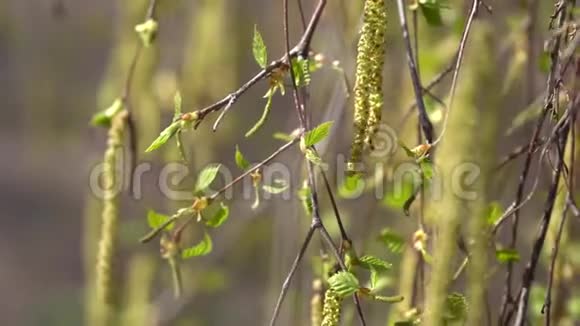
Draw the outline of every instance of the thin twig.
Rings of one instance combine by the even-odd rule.
[[[289,272],[286,277],[283,283],[282,288],[277,300],[272,317],[270,321],[270,326],[274,326],[278,316],[284,299],[286,295],[290,285],[292,278],[295,273],[301,262],[305,252],[317,227],[316,225],[311,225],[306,236],[294,261]]]
[[[405,5],[403,4],[403,0],[397,0],[398,13],[406,49],[406,54],[414,90],[416,102],[418,110],[418,114],[422,129],[427,142],[431,144],[433,141],[433,126],[427,114],[423,98],[423,89],[417,69],[409,35],[409,32],[406,19],[405,9]]]
[[[563,155],[569,133],[569,125],[561,131],[559,144],[558,144],[560,153],[557,166],[552,179],[552,184],[548,194],[541,222],[539,233],[534,243],[530,259],[527,265],[522,278],[522,283],[519,297],[517,305],[517,312],[513,326],[523,326],[526,320],[526,316],[529,299],[529,293],[535,276],[535,272],[544,243],[551,218],[552,212],[557,192],[561,173],[563,169],[564,161]]]
[[[258,82],[269,76],[272,71],[285,65],[290,65],[291,59],[298,56],[307,57],[309,50],[313,34],[316,29],[327,0],[320,0],[307,27],[298,43],[286,54],[279,59],[274,61],[257,73],[239,88],[218,101],[197,111],[198,117],[195,126],[196,128],[201,123],[208,114],[218,111],[225,107],[231,106],[248,90]],[[216,131],[223,117],[218,118],[213,126],[213,130]]]
[[[509,163],[513,160],[524,154],[528,152],[530,148],[530,144],[526,144],[518,147],[513,150],[508,154],[501,159],[495,166],[495,170],[499,170]],[[540,137],[534,145],[531,151],[534,153],[545,144],[545,138]]]
[[[247,170],[243,173],[234,179],[229,183],[213,194],[209,198],[210,200],[214,200],[227,190],[232,187],[236,184],[255,171],[262,168],[263,166],[267,164],[283,152],[289,148],[293,145],[297,143],[300,138],[296,137],[279,148],[270,155],[265,159],[251,168]]]
[[[336,201],[325,171],[320,167],[320,171],[330,200],[337,223],[338,224],[342,240],[351,243],[351,241],[349,238],[342,222],[342,220]]]
[[[311,227],[319,230],[325,240],[329,245],[331,250],[336,257],[342,269],[345,271],[346,267],[338,250],[334,244],[322,222],[320,216],[317,189],[315,179],[313,163],[308,160],[307,163],[308,181],[313,211]],[[305,105],[301,98],[297,85],[293,69],[289,69],[292,85],[292,93],[295,107],[300,122],[300,126],[303,131],[308,127],[306,115]],[[288,23],[288,0],[283,1],[284,20],[283,20],[285,40],[286,54],[289,63],[290,61],[289,32]],[[366,325],[358,296],[355,293],[354,300],[362,326]],[[322,10],[326,4],[326,0],[321,0],[316,8]],[[277,305],[271,324],[273,326],[277,315],[280,307]],[[309,45],[312,34],[309,38],[304,37],[300,42]],[[309,52],[309,47],[303,48],[304,56]],[[289,280],[295,272],[295,268],[287,277]],[[281,293],[280,304],[281,304],[286,293]],[[319,19],[320,15],[315,15],[314,19]],[[312,145],[310,150],[316,150]]]
[[[523,195],[526,182],[530,169],[534,150],[534,146],[537,142],[546,116],[551,107],[551,104],[554,98],[555,80],[556,68],[558,65],[558,55],[560,47],[560,39],[558,36],[550,54],[552,62],[546,85],[546,96],[544,100],[544,107],[537,120],[535,128],[529,142],[528,149],[524,163],[523,169],[520,175],[516,196],[514,203],[515,210],[513,213],[511,239],[510,248],[515,248],[517,242],[519,219],[519,208]],[[512,303],[512,284],[513,264],[509,262],[507,268],[506,280],[504,287],[504,293],[502,301],[498,324],[503,325],[508,322],[512,309],[508,314],[508,305]],[[565,14],[560,12],[559,26],[565,23]]]
[[[448,118],[452,110],[457,83],[459,73],[465,49],[472,24],[478,12],[479,7],[483,2],[480,0],[473,0],[471,10],[467,20],[465,28],[464,28],[460,42],[454,69],[453,74],[450,92],[450,99],[446,114],[443,123],[442,131],[438,137],[432,144],[437,144],[442,138],[446,130],[447,126]]]

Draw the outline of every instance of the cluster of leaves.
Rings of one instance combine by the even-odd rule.
[[[177,220],[189,217],[197,217],[197,221],[204,226],[204,235],[202,240],[198,243],[190,247],[182,248],[182,243],[175,243],[179,251],[180,258],[185,259],[197,256],[201,256],[209,254],[213,247],[211,237],[205,228],[218,228],[229,218],[229,210],[228,206],[221,202],[210,217],[206,217],[204,212],[207,210],[210,204],[208,198],[202,196],[196,198],[192,206],[180,209],[173,217],[158,213],[152,210],[148,212],[147,219],[149,226],[154,230],[161,228],[167,232],[175,231],[171,237],[176,242],[180,241],[179,229],[175,227]],[[203,193],[211,184],[217,176],[220,167],[219,163],[205,167],[199,174],[194,191],[197,194]]]
[[[260,202],[260,189],[267,193],[274,194],[280,194],[288,189],[288,181],[283,179],[278,178],[273,180],[271,184],[264,184],[262,171],[259,167],[249,174],[252,180],[252,184],[254,189],[255,198],[254,202],[251,207],[255,209],[259,206]],[[240,152],[239,146],[236,146],[235,155],[235,161],[237,166],[243,171],[247,171],[251,168],[251,164],[247,160],[241,151]]]

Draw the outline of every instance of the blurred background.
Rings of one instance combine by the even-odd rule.
[[[101,162],[106,142],[106,130],[89,125],[92,114],[107,107],[120,95],[139,40],[133,28],[145,18],[147,1],[31,0],[0,0],[0,178],[0,203],[3,225],[0,229],[0,324],[5,325],[83,325],[93,272],[101,204],[89,187],[89,174]],[[310,222],[295,195],[304,177],[301,157],[296,147],[276,158],[291,170],[292,201],[279,198],[264,200],[256,210],[250,209],[253,199],[243,199],[239,188],[229,202],[231,219],[213,234],[214,250],[210,255],[183,262],[184,299],[172,300],[170,273],[156,243],[141,245],[137,239],[148,231],[146,216],[148,208],[170,214],[187,203],[168,199],[159,188],[159,173],[169,162],[179,162],[179,155],[172,142],[155,152],[144,154],[144,150],[172,120],[174,92],[182,91],[184,110],[192,111],[219,100],[258,72],[251,48],[254,25],[262,32],[271,61],[283,55],[282,1],[252,0],[160,0],[158,39],[154,46],[146,49],[137,64],[130,97],[137,128],[139,163],[149,163],[152,169],[140,178],[142,195],[139,199],[123,193],[120,233],[121,256],[115,258],[121,325],[254,325],[267,323],[282,283]],[[522,1],[492,1],[493,16],[482,10],[476,27],[485,25],[492,30],[491,43],[469,42],[465,60],[482,48],[492,49],[493,63],[489,68],[497,75],[497,85],[479,88],[484,98],[488,89],[500,98],[498,129],[501,134],[497,152],[488,154],[499,160],[514,148],[527,143],[544,87],[546,72],[543,50],[552,3],[540,0],[536,14]],[[308,106],[314,124],[334,120],[333,134],[321,149],[332,180],[337,180],[337,166],[348,154],[352,130],[352,103],[347,94],[353,83],[354,62],[362,1],[329,0],[313,42],[313,51],[323,54],[323,67],[313,73]],[[209,116],[197,130],[184,134],[190,176],[169,186],[173,189],[192,189],[196,173],[209,163],[221,163],[235,175],[239,174],[233,159],[237,144],[250,162],[259,162],[283,143],[271,136],[277,132],[291,133],[298,125],[290,96],[275,96],[268,123],[252,137],[243,136],[259,118],[265,103],[266,82],[252,88],[234,105],[215,133],[210,130],[216,115]],[[411,236],[417,228],[416,218],[403,215],[402,202],[389,196],[389,175],[394,167],[408,159],[402,150],[394,150],[386,157],[372,158],[369,163],[380,163],[385,177],[385,194],[378,199],[372,189],[353,200],[340,195],[339,206],[356,248],[392,261],[394,268],[383,280],[386,294],[399,293],[401,260],[411,251]],[[383,122],[407,146],[418,145],[416,113],[408,114],[413,97],[394,0],[388,1],[389,15],[384,90]],[[431,26],[418,16],[420,71],[425,84],[452,62],[470,1],[449,1],[441,26]],[[321,242],[316,235],[284,305],[279,325],[307,325],[312,278],[316,274]],[[523,262],[527,259],[545,193],[542,188],[523,210],[520,244]],[[516,159],[497,172],[495,199],[504,209],[513,199],[522,162]],[[579,274],[578,219],[570,223],[568,244],[562,249],[569,281]],[[369,325],[386,325],[391,307],[385,303],[365,302]],[[568,321],[580,319],[579,290],[570,286],[566,291],[565,309]],[[387,227],[403,238],[400,249],[388,250],[378,238]],[[291,42],[295,44],[303,31],[295,1],[291,1]],[[498,272],[489,291],[493,311],[498,309],[504,275]],[[322,197],[322,213],[330,231],[338,235],[326,195]],[[426,102],[432,119],[439,129],[443,107],[431,98]],[[432,90],[445,101],[451,78],[447,78]],[[353,309],[349,300],[343,315],[344,325],[353,325]],[[307,21],[317,2],[302,0]],[[542,290],[529,318],[537,318],[543,298]],[[546,265],[539,267],[539,284],[545,281]],[[459,81],[473,79],[466,67]],[[453,285],[461,291],[463,279]],[[331,182],[339,190],[340,182]]]

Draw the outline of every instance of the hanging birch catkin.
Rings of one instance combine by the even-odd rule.
[[[322,315],[323,320],[322,321],[321,326],[338,326],[340,322],[341,308],[342,299],[333,289],[328,289],[325,293]]]
[[[356,170],[355,164],[361,163],[364,146],[372,147],[372,138],[379,126],[383,102],[382,87],[382,72],[384,63],[386,21],[386,11],[384,0],[366,0],[364,6],[363,26],[357,48],[356,79],[354,90],[355,97],[354,102],[354,137],[351,147],[351,156],[347,169],[352,172]]]

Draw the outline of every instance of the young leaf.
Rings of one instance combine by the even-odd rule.
[[[179,121],[177,121],[168,126],[168,127],[161,132],[157,139],[155,139],[151,145],[147,148],[145,152],[150,152],[155,150],[166,143],[169,139],[175,135],[180,128],[180,124]]]
[[[205,224],[210,227],[216,228],[222,225],[227,219],[229,215],[229,207],[222,203],[220,203],[220,207],[216,213],[208,220],[207,220]]]
[[[499,262],[502,263],[516,262],[520,260],[520,256],[517,250],[511,249],[506,249],[497,249],[496,252],[496,257]]]
[[[378,240],[382,242],[391,252],[396,253],[400,253],[405,245],[405,239],[399,235],[389,228],[384,228],[381,232]]]
[[[360,287],[359,282],[355,275],[349,272],[345,271],[339,271],[328,279],[329,284],[331,289],[335,291],[340,297],[345,297],[353,294],[358,291]]]
[[[384,198],[383,203],[389,207],[393,208],[398,209],[404,208],[410,199],[412,199],[415,193],[415,189],[417,189],[420,184],[420,176],[415,174],[416,170],[411,173],[407,173],[403,176],[402,180],[395,180],[394,182],[393,189],[386,193]]]
[[[296,85],[299,87],[307,86],[310,82],[311,79],[310,74],[310,66],[309,60],[299,57],[292,60],[292,67],[293,71],[296,81]]]
[[[199,173],[195,189],[195,192],[197,192],[205,190],[212,183],[216,177],[221,165],[219,164],[212,164],[207,166]]]
[[[332,128],[333,121],[329,121],[321,124],[309,131],[305,133],[304,137],[305,141],[305,146],[308,147],[312,146],[321,141],[328,136],[331,126]]]
[[[183,250],[181,255],[183,259],[187,259],[193,257],[199,256],[203,256],[209,254],[212,250],[213,245],[212,242],[211,238],[207,232],[204,232],[204,237],[201,242],[200,242],[194,246],[191,247]]]
[[[369,255],[366,255],[359,258],[358,261],[361,267],[362,267],[369,270],[374,269],[379,272],[383,272],[389,270],[392,266],[393,265],[377,257]]]
[[[271,87],[268,92],[267,94],[266,92],[267,98],[267,102],[264,108],[264,110],[261,117],[260,118],[256,123],[245,135],[245,137],[249,137],[252,135],[262,127],[266,121],[271,110],[272,100],[273,94],[275,93]]]
[[[169,220],[169,216],[157,213],[153,210],[149,210],[147,216],[148,225],[153,229],[157,229],[158,228]],[[171,223],[165,227],[165,230],[170,230],[174,227],[174,223]]]
[[[261,68],[265,68],[267,65],[267,49],[260,33],[258,30],[257,25],[254,26],[254,31],[252,47],[253,54],[254,58],[257,63]]]
[[[499,218],[503,215],[503,210],[501,204],[498,202],[494,201],[489,204],[486,210],[486,220],[489,226],[490,225],[494,225]]]
[[[270,185],[263,185],[263,190],[269,193],[274,194],[278,194],[284,192],[289,186],[285,180],[281,179],[277,179]]]
[[[242,170],[246,170],[250,165],[248,161],[246,160],[244,156],[240,150],[238,145],[236,145],[235,160],[237,166]]]
[[[441,15],[441,9],[439,5],[434,5],[420,4],[420,8],[423,15],[429,25],[434,26],[439,26],[443,25],[443,23]],[[436,2],[434,1],[427,1],[430,2]]]

